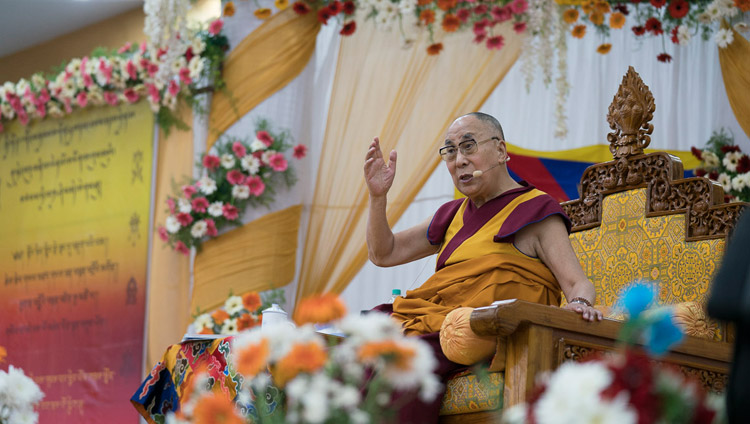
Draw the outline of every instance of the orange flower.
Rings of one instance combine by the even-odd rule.
[[[254,11],[254,15],[259,19],[263,20],[267,19],[272,15],[272,11],[268,8],[259,8]]]
[[[435,14],[433,10],[429,9],[424,9],[420,14],[420,15],[419,19],[424,22],[425,26],[426,25],[432,24],[435,20]]]
[[[443,19],[442,26],[445,32],[455,32],[459,27],[461,22],[457,16],[452,14],[446,14]]]
[[[418,0],[418,2],[417,2],[419,6],[425,6],[430,4],[434,1],[432,0]]]
[[[235,7],[233,2],[232,1],[228,1],[224,6],[223,11],[223,15],[229,17],[233,16],[235,13]]]
[[[443,46],[442,43],[436,43],[427,47],[427,51],[428,55],[437,55],[443,50]]]
[[[593,0],[586,0],[581,4],[581,8],[584,14],[588,14],[592,13],[594,8],[594,4]]]
[[[397,368],[408,371],[411,367],[411,361],[417,353],[411,348],[406,348],[399,345],[394,340],[386,340],[378,342],[369,342],[362,345],[359,350],[358,355],[361,361],[366,362],[374,360],[381,356],[388,362],[394,364]]]
[[[289,0],[275,0],[274,3],[274,4],[277,9],[282,11],[288,8],[289,4]]]
[[[221,309],[214,311],[211,315],[211,316],[214,320],[216,324],[221,325],[224,321],[230,317],[228,313],[222,309]]]
[[[7,357],[7,350],[2,346],[0,346],[0,363],[4,362],[6,357]]]
[[[244,420],[239,416],[235,410],[233,402],[224,395],[212,393],[208,395],[201,397],[196,404],[194,410],[194,422],[197,424],[244,424]]]
[[[586,26],[584,25],[576,25],[571,32],[572,36],[579,39],[584,37],[586,30]]]
[[[313,373],[319,370],[325,365],[327,358],[326,352],[317,344],[313,342],[309,342],[304,344],[295,344],[287,355],[276,363],[272,370],[273,379],[275,383],[282,387],[300,373]]]
[[[572,9],[567,9],[563,14],[563,19],[566,23],[571,24],[575,23],[578,19],[579,15],[579,13],[576,9],[570,8]]]
[[[606,1],[596,1],[594,5],[595,10],[601,14],[605,14],[610,12],[611,10],[609,3]]]
[[[599,26],[603,24],[604,20],[604,15],[599,12],[595,12],[591,14],[590,13],[589,18],[590,22],[595,25]]]
[[[326,323],[337,319],[342,318],[346,315],[346,307],[336,294],[328,293],[327,294],[317,295],[306,298],[301,301],[296,310],[294,317],[295,322],[299,325],[310,323]]]
[[[439,9],[446,11],[456,6],[457,2],[457,0],[437,0],[437,4]]]
[[[243,295],[242,298],[243,302],[243,306],[249,311],[256,311],[260,307],[262,303],[260,295],[256,292],[250,292]]]
[[[599,53],[603,55],[608,54],[611,49],[612,45],[609,43],[604,43],[597,47],[597,53]]]
[[[201,334],[214,334],[213,330],[211,328],[205,327],[198,333]]]
[[[741,10],[742,12],[746,12],[750,11],[750,0],[734,0],[735,6]]]
[[[247,377],[252,377],[256,375],[266,367],[269,354],[269,343],[264,337],[259,344],[253,344],[243,347],[237,354],[237,372],[238,372]]]
[[[619,12],[614,12],[616,13],[612,13],[609,20],[609,24],[611,28],[616,29],[621,29],[624,25],[626,20],[625,15]]]
[[[255,326],[255,319],[249,314],[243,314],[238,318],[237,323],[237,328],[239,332],[252,327]]]

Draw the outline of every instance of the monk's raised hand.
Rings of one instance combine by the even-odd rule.
[[[386,164],[382,153],[378,137],[375,137],[369,148],[365,159],[364,172],[366,183],[371,196],[384,196],[388,191],[392,185],[395,176],[397,155],[396,151],[392,150],[389,156],[389,163]]]

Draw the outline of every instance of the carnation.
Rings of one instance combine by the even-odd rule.
[[[261,151],[266,149],[268,146],[259,139],[257,137],[250,145],[251,152]]]
[[[260,168],[260,160],[251,155],[245,155],[241,160],[241,165],[242,169],[246,171],[251,175],[257,174]]]
[[[209,195],[215,192],[217,188],[216,182],[208,176],[203,176],[198,182],[199,189],[203,194]]]
[[[165,225],[166,229],[168,232],[173,234],[178,232],[181,227],[180,223],[175,216],[171,215],[166,218]]]
[[[222,154],[221,157],[221,166],[226,169],[231,169],[235,164],[235,158],[230,154]]]
[[[285,171],[288,167],[288,163],[282,153],[276,153],[269,156],[268,161],[269,164],[274,171],[281,172]]]
[[[207,227],[206,221],[200,220],[193,224],[193,225],[191,229],[191,235],[195,238],[200,238],[206,235]]]
[[[223,212],[223,204],[221,201],[217,201],[217,202],[210,203],[212,204],[208,207],[208,212],[210,216],[218,217],[222,216]]]
[[[241,184],[239,184],[232,187],[232,195],[234,198],[241,199],[245,199],[249,198],[250,192],[250,191],[247,185]]]
[[[192,211],[191,202],[186,199],[182,198],[181,198],[179,199],[178,200],[178,210],[183,213],[189,213]]]

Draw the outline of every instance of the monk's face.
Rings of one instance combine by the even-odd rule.
[[[448,128],[443,144],[439,147],[454,147],[455,158],[444,161],[456,187],[460,192],[470,198],[479,198],[488,196],[496,192],[500,184],[500,169],[504,167],[505,145],[492,126],[472,116],[464,116],[459,118]],[[472,174],[478,170],[482,171],[482,176],[476,177]]]

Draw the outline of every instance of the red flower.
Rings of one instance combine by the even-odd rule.
[[[293,155],[296,159],[300,159],[304,158],[307,152],[307,148],[305,145],[299,144],[293,148]]]
[[[503,22],[508,20],[512,18],[512,14],[511,10],[507,7],[502,7],[496,6],[492,8],[491,13],[497,22]]]
[[[253,153],[252,152],[252,156],[258,160],[261,166],[265,165],[265,163],[263,160],[263,151],[260,150]]]
[[[288,167],[288,163],[282,153],[275,153],[269,157],[269,164],[273,170],[277,172],[281,172],[285,171]]]
[[[190,185],[184,185],[183,187],[182,185],[182,190],[185,197],[189,199],[190,198],[197,192],[197,190],[194,186]]]
[[[705,170],[701,168],[697,168],[694,170],[694,174],[698,177],[703,177],[707,174]]]
[[[688,14],[690,8],[689,3],[685,0],[672,0],[668,8],[668,10],[671,16],[676,19],[680,19],[684,17]]]
[[[471,14],[470,10],[466,9],[460,9],[456,11],[456,15],[461,21],[462,22],[466,22],[470,16]]]
[[[214,237],[217,235],[217,231],[214,220],[209,218],[205,219],[205,221],[207,226],[206,233],[206,235],[210,237]]]
[[[487,19],[483,19],[474,23],[473,31],[475,35],[486,35],[486,31],[485,26],[489,25],[489,21]]]
[[[733,145],[726,145],[721,147],[721,151],[726,154],[726,153],[733,152],[739,152],[740,150],[739,146]]]
[[[524,32],[526,28],[526,22],[515,22],[513,28],[516,33],[520,34]]]
[[[228,204],[224,204],[222,208],[223,215],[226,219],[231,220],[237,219],[238,215],[238,210],[234,205]]]
[[[635,26],[631,28],[633,29],[632,30],[636,36],[640,36],[644,34],[645,34],[645,27],[643,26]]]
[[[343,11],[345,15],[352,15],[354,14],[356,10],[356,6],[354,2],[350,0],[349,1],[345,1],[343,4]]]
[[[203,159],[203,166],[208,169],[212,170],[216,168],[220,165],[220,160],[218,156],[212,155],[205,155]]]
[[[524,0],[514,0],[510,5],[510,7],[513,13],[519,15],[519,14],[523,14],[528,8],[528,3]]]
[[[191,205],[193,210],[200,213],[204,213],[208,207],[210,205],[209,204],[208,200],[204,197],[199,197],[194,199],[193,198]]]
[[[719,175],[717,171],[713,171],[708,174],[708,178],[712,180],[717,180]]]
[[[474,9],[474,14],[479,15],[485,14],[487,11],[488,10],[486,5],[484,4],[479,4],[481,5],[477,5]]]
[[[273,144],[274,140],[267,131],[259,131],[256,133],[256,137],[268,147],[269,147]]]
[[[498,50],[502,48],[504,44],[504,38],[500,35],[499,35],[491,37],[486,40],[486,45],[488,49],[493,49]]]
[[[223,21],[221,19],[217,19],[211,23],[209,27],[209,33],[214,36],[220,33],[222,29],[223,25]]]
[[[651,5],[652,5],[657,8],[661,8],[662,7],[666,4],[666,0],[650,0]]]
[[[629,15],[629,11],[626,5],[624,4],[618,4],[614,6],[613,7],[614,10],[619,12],[626,16]],[[632,2],[635,3],[637,2]]]
[[[733,201],[734,199],[734,197],[728,194],[725,194],[724,197],[724,201],[725,203],[729,203]]]
[[[193,222],[193,220],[192,216],[188,213],[187,213],[182,212],[177,214],[176,218],[179,223],[183,226],[186,226]]]
[[[304,2],[298,1],[294,3],[292,7],[295,12],[300,15],[302,15],[306,14],[310,12],[310,9]]]
[[[679,26],[675,26],[670,32],[671,36],[670,40],[675,44],[679,44],[679,39],[677,34],[678,32]]]
[[[356,30],[356,22],[354,21],[349,21],[344,25],[339,33],[342,35],[347,36],[352,35]]]
[[[168,241],[168,237],[169,237],[165,227],[161,226],[158,229],[158,234],[161,240],[165,242]]]
[[[318,20],[321,24],[326,25],[328,20],[331,18],[332,14],[330,10],[326,7],[322,7],[324,8],[319,9],[317,14]]]
[[[338,14],[343,10],[343,6],[341,2],[337,0],[332,2],[331,2],[328,7],[332,15],[334,16]]]
[[[245,180],[245,176],[242,172],[242,171],[235,169],[236,170],[229,171],[227,174],[227,180],[230,184],[234,185],[243,184]]]
[[[747,156],[749,155],[743,155],[739,160],[736,169],[737,173],[738,173],[742,174],[747,172],[750,171],[750,157]]]
[[[486,33],[481,33],[483,34],[476,34],[475,38],[474,38],[473,42],[478,44],[484,42],[484,41],[486,38]]]
[[[190,252],[190,250],[182,241],[178,241],[175,246],[175,250],[185,255],[185,256],[189,256]]]
[[[235,141],[232,146],[232,150],[238,158],[242,158],[247,155],[247,152],[245,146],[243,145],[238,141]]]
[[[697,159],[702,160],[702,152],[701,150],[696,148],[697,147],[691,147],[691,152]]]
[[[256,176],[252,176],[247,179],[245,184],[247,185],[251,193],[252,194],[257,197],[263,194],[265,189],[265,185],[260,177]]]
[[[662,53],[658,55],[657,58],[658,61],[666,63],[671,62],[672,58],[669,54],[665,53]]]
[[[660,21],[656,18],[655,17],[651,17],[646,21],[645,26],[646,31],[653,33],[654,35],[658,35],[663,33],[662,25]]]
[[[428,55],[438,55],[443,48],[443,47],[442,43],[436,43],[427,47],[427,51]]]

